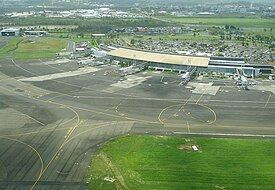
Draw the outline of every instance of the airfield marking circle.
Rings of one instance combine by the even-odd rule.
[[[0,177],[1,182],[2,181],[6,179],[8,175],[8,173],[7,169],[2,161],[0,159],[0,172],[1,170]]]
[[[34,153],[35,154],[37,155],[38,159],[38,160],[40,163],[40,168],[39,173],[37,178],[39,178],[41,176],[44,166],[44,162],[40,154],[35,148],[28,144],[24,142],[19,140],[6,137],[0,137],[0,139],[2,139],[15,142],[16,143],[23,145],[23,147],[25,147],[31,149]],[[6,175],[8,175],[8,171],[6,169]],[[18,160],[21,162],[22,162],[22,160]]]
[[[207,106],[200,104],[190,103],[186,103],[188,104],[178,104],[166,107],[159,114],[158,119],[160,123],[165,124],[169,124],[167,123],[173,124],[180,123],[184,120],[185,121],[195,121],[199,123],[197,124],[205,124],[210,125],[216,122],[216,114],[214,110]]]

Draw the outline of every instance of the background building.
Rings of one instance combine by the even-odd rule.
[[[46,36],[48,34],[47,31],[25,31],[24,34],[28,36]]]
[[[19,36],[19,29],[11,28],[7,28],[9,29],[3,29],[1,32],[1,36]]]

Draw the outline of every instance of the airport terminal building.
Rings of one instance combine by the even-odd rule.
[[[109,56],[114,57],[118,59],[125,59],[134,60],[139,62],[146,63],[147,67],[151,67],[156,69],[157,70],[170,70],[185,71],[189,69],[187,68],[194,67],[203,67],[207,69],[210,58],[208,57],[203,57],[185,56],[173,54],[168,54],[160,53],[145,51],[138,50],[125,48],[119,48],[114,50],[113,50],[108,53]]]
[[[206,72],[219,72],[231,74],[236,74],[237,69],[242,69],[246,75],[254,77],[254,76],[258,76],[262,73],[263,74],[271,74],[275,66],[269,65],[254,65],[246,63],[243,58],[236,58],[214,57],[192,56],[155,52],[128,48],[122,47],[124,48],[118,48],[110,51],[106,54],[112,58],[110,59],[126,59],[135,61],[138,63],[145,63],[148,68],[153,68],[157,70],[168,70],[173,71],[184,72],[189,71],[195,68],[197,71]]]
[[[237,68],[243,70],[246,75],[251,76],[258,76],[261,74],[271,74],[274,68],[274,66],[270,65],[262,65],[252,64],[246,63],[244,59],[242,58],[234,58],[216,57],[210,57],[210,61],[207,70],[210,71],[218,72],[229,73],[235,74]]]

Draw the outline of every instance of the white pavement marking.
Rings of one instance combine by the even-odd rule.
[[[265,105],[265,109],[266,108],[269,101],[271,97],[271,94],[270,94]]]
[[[8,91],[13,91],[19,94],[30,97],[35,98],[39,98],[45,95],[53,93],[52,91],[46,90],[32,85],[32,84],[20,82],[17,80],[13,78],[8,77],[6,78],[1,80],[1,84],[0,88],[2,89],[1,92],[4,93],[11,93]],[[1,77],[1,72],[0,75]]]
[[[111,84],[112,85],[108,88],[102,91],[106,92],[110,92],[112,93],[118,91],[122,89],[129,88],[139,85],[143,82],[147,80],[149,78],[151,78],[151,76],[145,77],[139,77],[131,75],[125,77],[127,78],[127,79],[123,81],[118,81],[117,83]]]
[[[164,75],[163,77],[162,75],[160,82],[163,82]]]
[[[20,128],[24,126],[25,124],[30,123],[31,123],[32,118],[27,115],[12,108],[6,108],[4,109],[0,109],[0,127],[3,128],[10,128],[8,129],[16,128]]]
[[[102,90],[103,92],[112,93],[116,92],[122,89],[123,88],[117,87],[110,87],[104,90]],[[83,96],[81,96],[79,97],[83,98]],[[113,99],[113,97],[110,98]],[[120,98],[119,97],[119,99],[120,99]]]
[[[275,90],[274,86],[271,85],[269,86],[255,85],[257,86],[253,86],[253,89],[261,91],[268,91],[273,93],[274,94],[275,94]]]
[[[196,88],[193,91],[192,89],[192,93],[199,94],[203,94],[201,95],[207,94],[212,95],[216,95],[216,94],[218,91],[220,87],[218,86],[213,86],[212,87],[213,83],[209,83],[205,84],[206,83],[200,83],[190,82],[187,84]]]
[[[175,132],[175,131],[172,133],[179,135],[187,135],[185,134],[192,135],[201,135],[216,136],[227,136],[231,137],[229,136],[236,137],[255,137],[270,138],[275,138],[275,135],[267,135],[261,134],[263,135],[247,134],[231,134],[225,133],[227,134],[223,133],[193,133],[179,132]]]
[[[38,66],[43,65],[48,65],[61,64],[68,63],[72,61],[68,59],[57,59],[59,60],[54,60],[43,62],[43,60],[40,60],[40,62],[33,62],[28,64],[32,66],[36,65],[40,65]]]
[[[111,86],[115,87],[124,88],[129,88],[139,85],[143,82],[147,80],[148,78],[152,78],[150,76],[146,77],[139,77],[130,75],[125,77],[128,79],[124,81],[118,81],[118,82],[111,85]]]
[[[102,99],[108,99],[131,100],[147,100],[164,101],[168,101],[177,102],[188,101],[195,102],[198,100],[190,100],[190,98],[186,99],[180,98],[159,98],[141,97],[134,96],[130,97],[120,97],[110,96],[106,97],[102,96],[88,96],[82,95],[84,96],[79,95],[78,97],[80,98],[95,99],[93,98]],[[237,100],[239,101],[233,100],[218,100],[210,99],[206,101],[204,100],[199,101],[202,102],[207,102],[230,103],[245,103],[252,104],[250,103],[260,104],[264,104],[267,102],[265,101],[257,101]],[[269,102],[269,104],[275,104],[275,102]],[[87,93],[86,91],[85,93]]]
[[[60,60],[48,61],[44,63],[46,64],[59,64],[68,63],[72,60],[68,59],[58,59]]]
[[[90,67],[88,68],[82,68],[78,70],[74,71],[65,72],[61,73],[57,73],[53,74],[45,75],[34,77],[27,78],[21,79],[20,78],[19,81],[26,82],[28,82],[43,81],[57,79],[62,78],[76,76],[86,74],[100,70],[101,69]]]

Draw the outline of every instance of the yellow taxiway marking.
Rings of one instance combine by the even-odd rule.
[[[181,104],[181,108],[177,111],[179,112],[179,111],[183,110],[185,105],[188,104],[188,103],[191,99],[192,96],[188,98],[184,104],[181,103],[179,104],[166,107],[163,109],[161,111],[158,116],[158,119],[161,124],[164,124],[164,120],[166,119],[161,119],[161,114],[162,116],[163,112],[172,107],[180,106]],[[175,113],[176,115],[177,113],[178,112]]]
[[[66,142],[71,135],[78,126],[79,126],[80,122],[80,117],[78,113],[72,108],[68,106],[61,104],[57,103],[53,103],[55,104],[64,106],[69,109],[73,112],[74,112],[77,118],[77,122],[76,123],[73,127],[69,129],[67,133],[67,137],[65,138],[63,142],[53,156],[42,172],[41,174],[37,179],[31,188],[31,190],[33,190],[42,176],[50,165],[54,160],[58,159],[58,158],[60,154],[60,152],[63,148],[66,143]]]
[[[37,133],[43,133],[48,132],[52,130],[55,130],[55,131],[68,129],[68,127],[63,127],[56,129],[55,128],[57,127],[55,126],[51,127],[45,129],[32,131],[23,133],[19,133],[10,135],[1,135],[0,137],[15,137],[20,136],[29,135]],[[60,126],[65,125],[65,124],[70,122],[75,119],[75,117],[67,121],[57,125],[58,126]]]
[[[195,103],[197,104],[190,103],[190,105],[198,105],[203,107],[209,110],[213,113],[214,118],[213,120],[209,120],[207,121],[208,125],[212,124],[216,122],[217,118],[215,111],[209,107],[202,104]],[[167,110],[174,107],[180,106],[184,107],[183,106],[187,104],[187,103],[183,104],[178,104],[169,106],[161,110],[161,111],[158,116],[158,119],[161,124],[164,124],[164,119],[161,118],[162,114]],[[191,113],[189,112],[187,112],[187,115],[191,115]]]
[[[64,104],[54,102],[50,101],[56,98],[56,97],[50,98],[50,99],[46,101],[34,98],[28,97],[29,96],[24,96],[11,90],[1,87],[2,88],[20,96],[21,96],[38,101],[45,103],[48,103],[53,104],[57,106],[62,106],[68,109],[69,109],[75,113],[77,118],[77,122],[72,129],[70,128],[63,142],[52,158],[44,169],[44,165],[42,169],[42,171],[35,182],[31,188],[31,190],[33,190],[36,186],[38,182],[49,166],[54,160],[55,159],[59,157],[60,152],[68,140],[71,135],[74,131],[79,125],[80,123],[80,119],[79,114],[72,108],[75,108],[75,107]],[[106,112],[92,110],[80,108],[76,108],[77,109],[83,110],[98,114],[99,115],[106,115],[115,117],[119,118],[123,118],[129,120],[136,121],[140,121],[152,123],[158,123],[160,122],[155,122],[144,120],[137,119],[123,116],[119,116],[112,114],[104,113]],[[21,67],[15,63],[13,59],[12,60],[13,64],[18,67],[25,71],[34,75],[38,75]],[[77,86],[68,83],[64,83],[72,86]],[[56,96],[59,97],[63,95],[64,94],[60,94],[60,96]],[[57,81],[61,83],[63,82]]]
[[[206,89],[205,88],[203,92],[197,101],[196,102],[197,105],[198,103],[201,99],[207,90],[210,86],[207,86]]]
[[[203,97],[204,93],[202,94],[201,95],[197,101],[196,102],[197,105],[198,103],[201,99]]]
[[[108,125],[116,124],[117,122],[110,122],[111,123],[102,123],[96,127],[95,128],[91,128],[81,132],[73,136],[69,139],[67,140],[65,144],[69,143],[70,141],[83,134],[87,134],[88,131],[92,131]],[[126,123],[130,123],[133,121],[121,121],[123,122],[118,122],[119,123],[121,124]]]
[[[44,162],[40,154],[35,148],[28,144],[24,142],[19,140],[6,137],[0,137],[0,138],[5,139],[6,139],[17,142],[24,145],[28,147],[35,152],[39,159],[41,167],[40,166],[40,171],[38,176],[36,180],[36,181],[41,178],[42,174],[43,176]]]

